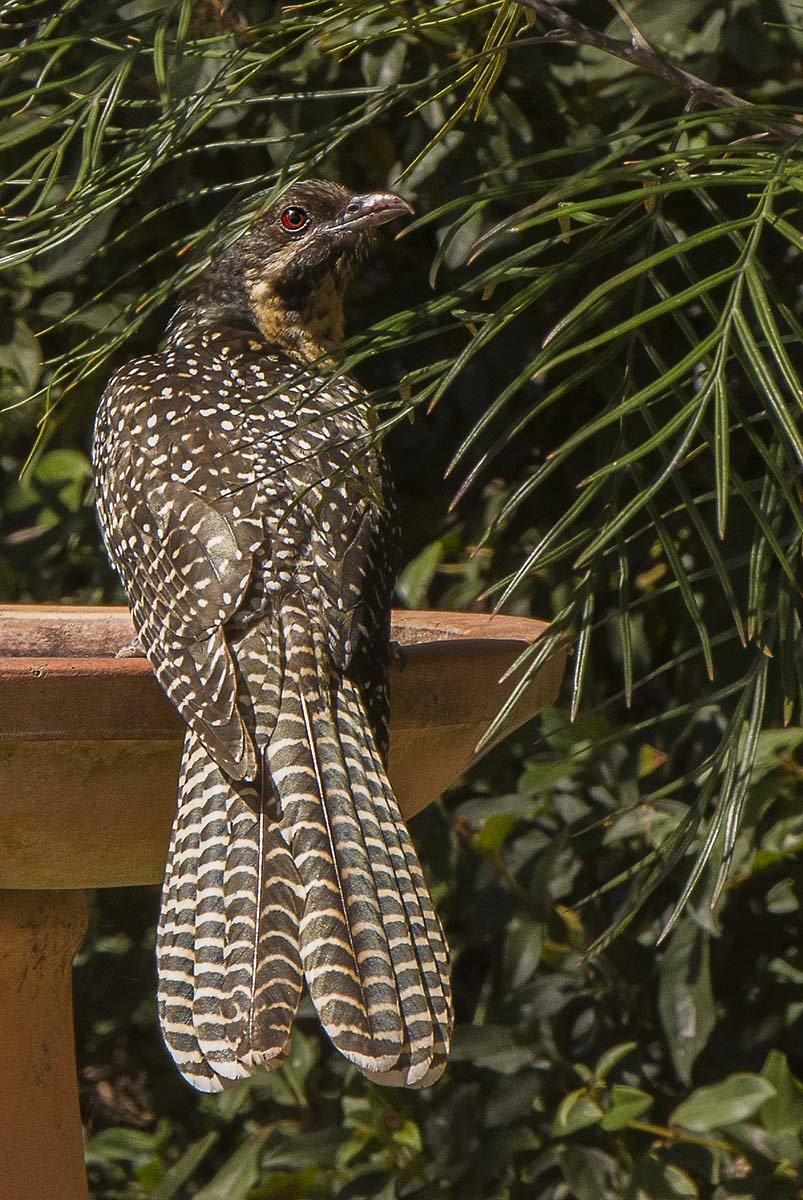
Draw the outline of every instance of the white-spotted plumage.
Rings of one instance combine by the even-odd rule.
[[[162,687],[188,723],[158,934],[159,1010],[166,1043],[186,1078],[208,1092],[284,1058],[304,981],[332,1042],[376,1082],[422,1086],[440,1075],[448,1053],[451,1019],[447,951],[417,857],[387,779],[389,606],[396,558],[395,515],[385,464],[372,436],[373,417],[366,397],[353,380],[314,368],[304,338],[277,336],[278,320],[267,331],[244,297],[254,256],[247,246],[180,305],[163,352],[130,362],[110,381],[99,407],[94,446],[98,510],[106,544],[126,589],[138,635]],[[298,185],[332,209],[350,200],[336,185]],[[311,303],[310,328],[326,329],[328,319],[317,301]],[[298,274],[280,242],[283,288]],[[310,259],[319,276],[328,243]]]

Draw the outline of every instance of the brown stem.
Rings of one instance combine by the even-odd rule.
[[[651,1122],[633,1120],[628,1123],[628,1128],[651,1134],[664,1141],[685,1143],[695,1145],[699,1145],[711,1150],[733,1151],[733,1146],[726,1142],[712,1137],[701,1136],[677,1127],[669,1127],[657,1125]]]
[[[554,28],[553,40],[586,45],[623,60],[687,92],[693,104],[704,103],[716,108],[754,108],[750,102],[726,89],[718,87],[679,67],[656,53],[631,21],[616,4],[617,10],[631,32],[630,43],[619,40],[586,26],[555,5],[542,0],[515,0]],[[767,122],[767,129],[784,139],[799,138],[803,135],[803,125],[779,122]]]

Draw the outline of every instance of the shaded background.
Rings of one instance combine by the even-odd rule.
[[[752,117],[684,110],[688,95],[607,55],[570,45],[545,45],[517,4],[117,4],[81,0],[68,6],[21,4],[7,10],[0,135],[5,172],[0,320],[0,599],[11,602],[112,603],[123,599],[99,546],[87,455],[97,398],[114,365],[159,343],[175,285],[201,262],[227,203],[295,176],[320,173],[360,190],[395,186],[414,201],[420,220],[397,242],[388,236],[350,298],[356,375],[377,393],[402,506],[405,563],[396,593],[399,605],[503,610],[557,619],[577,648],[561,705],[495,751],[412,826],[453,951],[458,1031],[445,1077],[422,1095],[372,1087],[331,1050],[305,1006],[287,1065],[214,1097],[199,1097],[178,1078],[157,1034],[153,950],[157,889],[98,892],[74,983],[89,1176],[97,1200],[215,1198],[572,1197],[798,1197],[803,1183],[801,852],[803,846],[798,477],[795,457],[801,395],[782,367],[799,365],[801,171],[794,137],[755,138],[802,107],[800,10],[793,3],[630,3],[626,10],[661,53],[760,105]],[[665,468],[679,408],[708,387],[709,346],[673,384],[670,366],[731,312],[738,339],[723,359],[708,413],[656,498],[597,551],[592,542]],[[716,816],[734,825],[731,872],[715,912],[709,908],[720,860],[702,856],[698,886],[667,940],[655,946]],[[584,480],[633,453],[567,526],[560,525]],[[746,244],[744,297],[700,281],[745,255]],[[607,3],[571,7],[591,27],[628,37]],[[471,259],[478,238],[532,203],[537,208]],[[632,917],[617,939],[591,960],[582,953],[597,936]],[[615,408],[658,379],[654,396],[628,414]],[[651,304],[687,291],[674,308],[644,316]],[[671,246],[667,259],[648,271],[639,265]],[[652,852],[656,871],[630,872]],[[636,313],[638,338],[620,326]],[[756,203],[771,193],[773,220]]]

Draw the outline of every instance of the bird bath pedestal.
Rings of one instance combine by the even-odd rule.
[[[0,1193],[11,1200],[87,1200],[72,1021],[71,963],[87,926],[83,889],[160,882],[176,798],[182,722],[161,692],[145,659],[113,657],[134,635],[126,609],[0,606],[0,1153]],[[516,681],[498,682],[524,648],[544,632],[543,622],[503,616],[401,611],[394,614],[393,635],[402,650],[391,666],[391,778],[406,818],[439,796],[472,762],[476,745]],[[538,671],[498,738],[555,702],[565,663],[557,653]]]

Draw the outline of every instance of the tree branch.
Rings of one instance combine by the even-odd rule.
[[[754,108],[750,102],[726,89],[718,87],[679,67],[657,54],[618,4],[614,4],[615,9],[630,31],[630,43],[619,40],[586,26],[555,5],[542,0],[515,0],[520,5],[553,26],[553,40],[590,46],[604,53],[621,59],[687,92],[693,104],[704,103],[716,108]],[[768,130],[786,139],[799,139],[803,134],[803,125],[779,122],[767,123]]]

